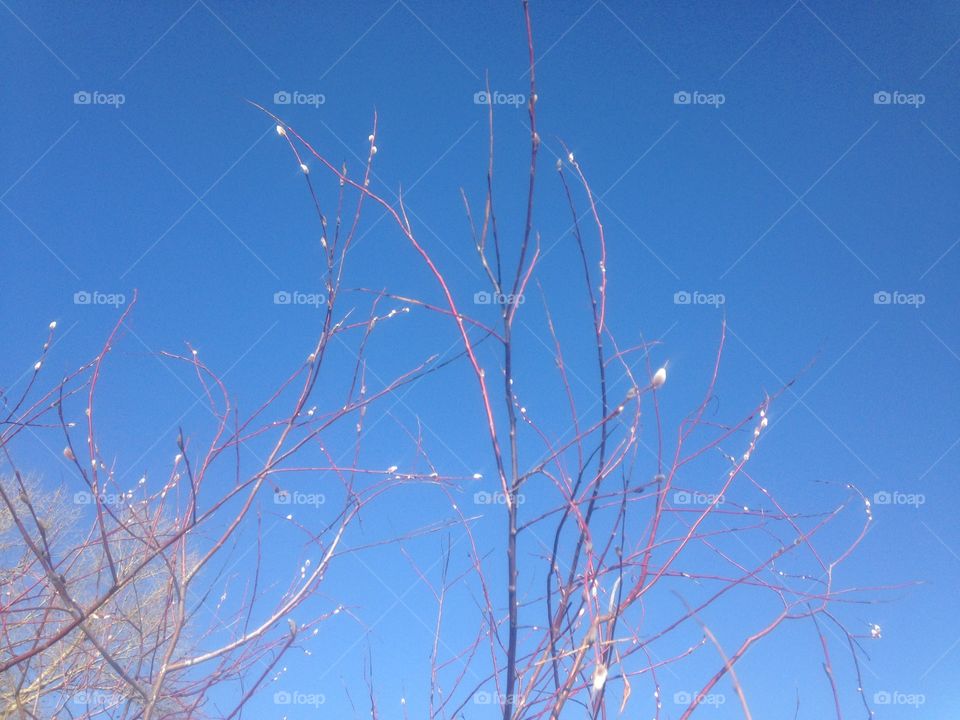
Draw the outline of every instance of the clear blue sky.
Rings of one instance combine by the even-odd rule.
[[[625,343],[663,337],[655,361],[670,361],[669,419],[681,418],[702,387],[725,313],[730,328],[718,411],[730,420],[817,360],[778,404],[754,472],[796,507],[829,507],[840,496],[816,481],[857,484],[866,493],[920,493],[923,505],[876,505],[874,528],[844,577],[851,585],[927,582],[847,615],[856,631],[881,624],[884,640],[871,644],[863,678],[869,692],[921,693],[926,704],[880,706],[878,718],[949,718],[960,704],[960,627],[956,622],[959,575],[960,373],[960,122],[960,5],[943,2],[632,3],[600,1],[533,3],[543,150],[537,224],[548,252],[541,272],[557,315],[583,320],[577,331],[589,337],[581,296],[563,291],[580,274],[566,231],[568,217],[552,165],[564,141],[582,164],[598,195],[610,245],[611,325]],[[93,5],[2,0],[0,54],[3,63],[0,192],[0,383],[8,387],[31,367],[51,319],[60,325],[48,382],[94,353],[119,313],[113,306],[75,303],[75,293],[140,294],[140,304],[103,392],[117,413],[104,430],[112,458],[145,467],[169,461],[175,433],[141,457],[196,398],[154,352],[194,343],[248,408],[301,360],[318,328],[315,309],[274,305],[276,291],[319,292],[316,220],[303,181],[272,124],[244,101],[253,100],[272,108],[332,160],[358,167],[375,108],[379,115],[378,188],[405,187],[418,230],[466,303],[483,285],[463,215],[459,187],[481,204],[486,152],[485,107],[473,102],[488,70],[492,87],[503,94],[528,92],[520,3],[379,2],[254,4],[213,1]],[[371,575],[334,579],[328,597],[374,598],[360,613],[368,623],[390,612],[371,638],[385,717],[395,717],[405,687],[413,718],[422,708],[428,634],[413,617],[433,618],[425,593],[415,590],[399,604]],[[323,711],[290,707],[287,717],[345,717],[341,675],[357,690],[354,671],[367,651],[364,640],[327,674],[323,665],[358,638],[358,626],[343,621],[272,690],[315,686],[328,697]],[[383,221],[365,235],[350,283],[440,299],[399,234]],[[512,239],[521,227],[527,140],[526,113],[507,104],[496,107],[500,216]],[[458,401],[472,397],[467,373],[441,381],[464,384],[437,401],[437,385],[415,389],[395,411],[408,424],[417,413],[431,427],[456,427]],[[428,438],[435,460],[455,474],[492,473],[485,444],[476,435]],[[753,690],[770,718],[792,714],[793,679]],[[417,461],[396,429],[369,451],[374,465]],[[397,555],[374,558],[386,583],[400,593],[413,578]],[[443,352],[449,346],[413,323],[387,337]],[[71,483],[68,469],[37,446],[29,469]],[[419,355],[408,347],[373,370],[385,377]],[[279,91],[322,95],[323,103],[273,105]],[[723,294],[723,307],[674,301],[682,293]],[[800,717],[826,717],[825,696],[813,692]],[[813,645],[805,681],[823,685]],[[548,357],[532,331],[522,339],[533,356]],[[589,362],[589,343],[570,348],[574,361]],[[423,542],[416,550],[427,559],[439,545]],[[369,535],[388,534],[390,513]],[[266,696],[262,717],[281,716]],[[330,203],[332,186],[322,178],[317,185]],[[184,423],[206,420],[195,407]],[[773,644],[768,660],[791,647]],[[713,716],[736,717],[732,704]]]

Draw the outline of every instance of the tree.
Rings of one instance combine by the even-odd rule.
[[[327,572],[373,547],[344,547],[344,539],[377,501],[403,502],[412,484],[429,487],[449,498],[450,515],[420,518],[419,530],[384,541],[402,548],[412,536],[439,536],[443,555],[439,580],[412,557],[411,564],[435,599],[436,621],[426,702],[430,717],[472,717],[473,705],[496,705],[503,720],[635,714],[686,718],[723,698],[718,689],[728,683],[743,717],[751,717],[748,683],[737,672],[747,652],[791,622],[806,623],[821,644],[825,683],[840,715],[852,698],[839,681],[829,638],[839,636],[858,689],[852,701],[867,704],[858,668],[859,640],[880,630],[849,631],[833,608],[862,598],[855,589],[837,586],[836,574],[870,527],[870,503],[851,485],[829,511],[814,515],[791,512],[749,468],[759,450],[778,394],[762,395],[741,418],[721,423],[713,415],[723,349],[723,332],[700,401],[673,432],[664,427],[660,406],[673,378],[653,358],[657,343],[620,344],[610,327],[609,283],[616,281],[600,211],[583,166],[565,147],[556,161],[558,188],[570,212],[573,266],[591,322],[581,341],[591,347],[594,407],[583,407],[546,291],[540,313],[532,302],[541,255],[535,212],[544,144],[539,134],[533,29],[528,2],[522,3],[529,60],[530,153],[525,208],[517,237],[505,231],[494,190],[494,107],[488,106],[490,146],[482,210],[463,193],[472,242],[489,285],[481,300],[495,315],[493,323],[464,312],[464,289],[455,287],[420,236],[400,196],[392,201],[372,183],[377,137],[376,117],[359,175],[331,162],[283,119],[266,110],[303,174],[319,222],[325,292],[322,329],[307,355],[254,412],[241,417],[221,377],[193,349],[164,356],[191,371],[216,422],[211,433],[176,429],[176,454],[161,485],[145,477],[136,489],[124,488],[98,437],[97,385],[111,352],[123,339],[133,304],[126,309],[98,356],[46,392],[36,391],[55,325],[22,395],[7,400],[0,444],[9,472],[1,483],[3,552],[11,558],[3,577],[0,717],[236,718],[276,676],[287,653],[345,607],[295,620],[324,589]],[[491,549],[475,530],[477,517],[459,502],[477,484],[432,466],[423,436],[409,427],[410,443],[426,470],[377,469],[364,464],[361,443],[366,412],[416,380],[442,384],[452,364],[468,368],[495,479],[474,501],[502,521],[502,534]],[[350,293],[352,307],[344,310],[344,273],[362,216],[372,209],[383,214],[428,270],[434,284],[415,299],[380,290]],[[411,311],[452,325],[460,346],[452,359],[433,354],[370,391],[365,358],[378,328]],[[295,479],[322,475],[322,514],[307,521],[287,516],[318,556],[281,586],[264,569],[263,506],[291,504]],[[52,490],[20,472],[16,441],[25,433],[58,433],[73,471],[67,489]],[[569,410],[569,434],[528,408],[523,376],[552,377]],[[456,646],[445,635],[451,596],[465,587],[476,601],[472,639]],[[551,367],[538,367],[516,331],[521,318],[542,324],[553,341]],[[716,626],[716,617],[741,609],[746,596],[757,615],[753,629],[731,642]],[[831,554],[818,542],[828,525],[848,514],[858,516],[842,549]],[[321,202],[307,159],[323,170],[337,191],[334,214]],[[328,356],[343,342],[355,354],[351,372],[330,372]],[[372,716],[379,716],[372,662],[362,670]],[[87,500],[72,518],[59,510],[74,487]],[[453,528],[468,539],[466,560],[441,536]],[[241,573],[230,568],[240,546],[254,549]],[[668,669],[686,677],[683,688],[671,687],[662,675]],[[322,384],[325,406],[314,406]],[[753,496],[753,508],[735,498]],[[232,700],[220,708],[226,687]]]

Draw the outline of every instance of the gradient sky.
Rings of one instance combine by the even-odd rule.
[[[598,196],[610,247],[610,324],[626,344],[662,337],[654,362],[670,361],[667,418],[681,418],[702,390],[725,315],[729,326],[718,410],[729,420],[800,374],[778,403],[754,471],[795,507],[829,507],[841,496],[822,483],[854,483],[866,493],[919,493],[922,504],[875,504],[875,525],[843,579],[864,586],[924,581],[846,616],[858,633],[874,622],[884,629],[863,670],[867,692],[921,694],[925,704],[878,706],[877,718],[950,718],[960,704],[960,533],[957,522],[960,472],[960,205],[960,5],[943,2],[634,3],[601,1],[533,3],[543,153],[536,222],[546,251],[542,274],[556,317],[586,319],[582,295],[563,291],[579,274],[554,163],[564,143],[576,154]],[[248,408],[297,364],[317,331],[317,310],[273,304],[277,291],[319,292],[316,218],[300,174],[270,121],[244,101],[258,101],[278,113],[332,160],[358,167],[375,109],[379,116],[377,187],[390,197],[402,184],[419,231],[464,303],[485,287],[468,234],[459,187],[481,206],[486,156],[485,107],[473,101],[488,71],[492,88],[506,95],[528,92],[522,15],[516,2],[234,3],[217,1],[79,4],[1,0],[0,55],[3,61],[0,188],[0,386],[22,386],[52,319],[60,323],[48,381],[94,354],[119,314],[117,306],[75,303],[75,293],[141,294],[136,313],[102,392],[114,411],[103,443],[132,475],[169,460],[179,414],[200,427],[205,419],[177,371],[155,355],[193,342]],[[423,704],[423,656],[405,650],[426,639],[411,615],[433,616],[417,591],[395,604],[374,575],[399,592],[410,584],[409,568],[384,555],[344,593],[355,601],[379,594],[364,616],[411,634],[405,646],[381,628],[370,637],[385,717],[398,717],[397,697],[408,694],[412,718]],[[414,389],[395,412],[427,423],[433,459],[454,474],[493,473],[481,435],[440,438],[472,397],[468,374],[457,371],[443,395],[435,385]],[[371,212],[350,286],[383,287],[437,301],[438,292],[397,232]],[[328,703],[284,711],[289,718],[346,716],[341,681],[367,655],[365,640],[328,673],[322,662],[362,633],[346,622],[265,695],[262,717],[281,717],[268,694],[278,688],[320,688]],[[513,239],[521,228],[528,133],[524,108],[497,105],[499,214]],[[401,348],[373,370],[384,377],[420,356],[406,345],[447,350],[425,323],[384,331]],[[786,717],[795,702],[793,681],[754,688],[765,717]],[[73,482],[68,469],[39,445],[24,449],[24,466],[54,481]],[[371,462],[416,461],[395,430],[371,450]],[[677,293],[722,294],[723,306],[676,303]],[[323,97],[314,104],[274,105],[280,91]],[[546,335],[522,334],[529,353],[543,360]],[[800,717],[826,717],[825,696],[816,693]],[[815,648],[811,647],[808,681],[823,685]],[[589,342],[571,346],[572,362],[589,362]],[[789,642],[774,645],[767,658],[792,656]],[[704,716],[737,717],[733,703]],[[425,559],[437,551],[437,542],[417,546]]]

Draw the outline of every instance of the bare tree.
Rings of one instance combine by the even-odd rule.
[[[496,704],[503,719],[629,716],[690,717],[728,685],[743,717],[750,718],[750,680],[737,673],[744,655],[789,623],[805,623],[822,646],[821,666],[839,718],[851,701],[868,707],[859,672],[860,639],[879,636],[878,627],[849,630],[835,608],[870,599],[858,590],[838,585],[837,572],[861,542],[871,522],[870,503],[853,485],[830,488],[830,509],[813,515],[790,511],[751,469],[750,460],[760,451],[778,393],[759,395],[738,419],[719,421],[714,410],[725,332],[721,327],[712,372],[702,383],[702,399],[674,430],[662,422],[668,368],[653,361],[658,343],[616,340],[610,326],[609,285],[619,273],[608,266],[607,239],[598,203],[581,162],[561,144],[550,147],[539,136],[533,26],[528,2],[522,3],[529,60],[529,157],[525,211],[511,232],[496,211],[493,104],[488,107],[489,156],[481,211],[462,192],[470,235],[496,311],[493,323],[464,312],[464,288],[455,288],[414,227],[400,193],[393,200],[371,183],[377,138],[376,117],[358,176],[329,160],[283,119],[267,111],[302,172],[318,218],[327,298],[322,332],[299,364],[255,412],[241,419],[223,382],[193,351],[165,356],[191,370],[216,423],[211,440],[195,447],[187,430],[177,430],[174,462],[160,487],[123,488],[97,439],[96,385],[109,353],[122,338],[129,307],[96,358],[46,392],[34,397],[50,338],[21,397],[7,399],[0,443],[10,473],[1,484],[3,553],[12,557],[2,577],[0,717],[53,717],[80,693],[90,707],[72,705],[71,717],[164,718],[208,716],[212,688],[234,687],[235,704],[215,716],[235,717],[272,678],[286,651],[341,607],[297,625],[291,618],[321,586],[331,564],[351,562],[342,540],[369,505],[416,482],[428,484],[450,500],[450,517],[423,517],[419,534],[455,527],[471,548],[464,564],[441,542],[441,576],[432,579],[414,556],[408,560],[437,603],[426,698],[431,718],[472,717],[472,704]],[[476,518],[461,505],[480,480],[439,472],[409,473],[363,467],[359,443],[367,408],[414,380],[443,383],[438,369],[454,362],[469,368],[495,480],[482,502],[501,517],[503,535],[490,553],[476,534]],[[552,315],[550,293],[536,281],[541,252],[535,211],[545,150],[557,169],[555,188],[571,213],[567,253],[591,321],[579,333],[590,352],[588,407],[576,385],[560,338],[570,327]],[[280,592],[261,594],[261,499],[287,497],[291,480],[322,473],[340,482],[322,527],[302,525],[306,545],[317,553]],[[366,315],[340,309],[344,268],[363,213],[370,206],[383,213],[431,274],[434,284],[412,299],[381,290],[352,294],[366,299]],[[433,353],[374,392],[367,390],[365,353],[376,326],[411,311],[450,323],[460,342],[456,356],[441,363]],[[76,484],[91,500],[76,517],[49,518],[62,498],[23,477],[16,461],[16,440],[26,432],[60,432]],[[557,431],[553,418],[529,410],[525,376],[555,377],[556,393],[569,412],[569,432]],[[467,644],[453,647],[445,632],[451,597],[465,587],[475,600],[475,633]],[[241,541],[256,553],[241,596],[226,600],[231,577],[223,568]],[[552,341],[549,367],[539,367],[517,331],[519,322],[537,324]],[[330,377],[325,362],[333,342],[350,343],[356,358],[352,373]],[[345,464],[326,444],[340,426],[352,427],[356,446]],[[313,184],[324,171],[337,189],[332,223]],[[326,410],[311,405],[320,378],[341,394]],[[378,717],[372,658],[362,669],[372,717]],[[820,542],[828,526],[850,519],[844,544]],[[717,628],[717,618],[742,611],[751,607],[750,622]],[[254,444],[267,447],[253,467],[240,454]],[[840,671],[856,678],[853,700],[836,679]],[[411,445],[426,459],[424,439],[411,430]],[[685,678],[680,689],[663,678],[666,669]],[[842,671],[829,647],[837,642],[845,652]],[[300,460],[318,450],[325,462]],[[523,303],[538,293],[543,303]]]
[[[215,426],[203,446],[193,447],[190,433],[180,427],[168,441],[176,452],[162,482],[142,477],[134,487],[123,487],[120,473],[98,441],[97,385],[112,350],[121,340],[137,298],[124,312],[98,356],[46,392],[35,393],[57,325],[53,324],[26,388],[15,398],[6,397],[0,436],[0,453],[9,473],[0,484],[2,536],[0,691],[0,717],[52,717],[67,711],[71,717],[162,718],[206,716],[212,688],[228,687],[236,698],[233,708],[217,708],[216,716],[234,717],[267,680],[291,645],[343,608],[337,607],[298,624],[292,618],[319,589],[332,563],[341,561],[341,541],[366,505],[402,486],[427,478],[361,466],[360,441],[367,409],[406,384],[435,370],[429,357],[375,391],[367,390],[364,352],[376,327],[404,313],[403,305],[380,311],[381,299],[370,300],[366,317],[352,321],[356,306],[341,316],[338,303],[345,259],[357,227],[345,227],[339,213],[330,236],[323,221],[326,299],[322,332],[303,353],[305,357],[251,415],[241,418],[223,382],[190,347],[185,354],[163,353],[192,372]],[[272,575],[268,584],[261,578],[264,498],[302,532],[309,552],[302,563],[293,557],[289,585],[278,588]],[[64,458],[74,477],[69,486],[52,492],[20,473],[16,452],[21,435],[60,433]],[[333,342],[351,348],[354,370],[327,379],[325,369]],[[300,521],[287,507],[298,496],[329,509],[321,526]],[[319,383],[335,401],[328,409],[312,404]],[[335,478],[339,488],[309,483],[320,475]],[[346,427],[347,446],[334,447]],[[365,199],[356,199],[356,216]]]

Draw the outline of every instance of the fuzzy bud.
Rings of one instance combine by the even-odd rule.
[[[665,383],[667,378],[667,374],[666,367],[662,367],[657,370],[651,381],[652,387],[656,389],[662,387]]]

